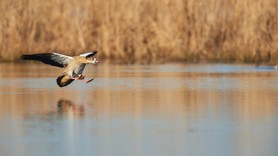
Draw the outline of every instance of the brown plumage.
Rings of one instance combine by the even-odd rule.
[[[57,77],[56,81],[59,87],[63,87],[68,85],[75,80],[80,80],[87,83],[92,81],[93,79],[86,81],[84,79],[85,76],[81,75],[87,63],[88,64],[97,64],[98,62],[96,58],[93,59],[93,56],[98,52],[96,51],[93,52],[91,52],[72,57],[61,54],[55,53],[46,53],[36,54],[26,55],[22,55],[21,58],[25,60],[33,60],[42,61],[43,63],[58,67],[65,68],[61,76]]]

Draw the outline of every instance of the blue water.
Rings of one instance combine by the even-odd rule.
[[[271,67],[255,67],[251,66],[218,64],[190,65],[173,64],[169,65],[100,65],[96,67],[88,66],[85,70],[86,80],[95,76],[95,80],[88,84],[80,82],[74,82],[66,88],[59,88],[54,81],[62,70],[38,64],[35,70],[32,64],[12,65],[15,73],[11,70],[4,74],[0,74],[0,155],[43,156],[80,155],[84,156],[89,155],[105,156],[118,155],[155,155],[166,156],[171,155],[180,156],[184,155],[205,156],[262,156],[278,156],[278,121],[278,72]],[[0,67],[10,66],[10,64],[0,64]]]

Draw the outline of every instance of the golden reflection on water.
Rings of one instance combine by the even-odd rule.
[[[252,68],[242,66],[253,71],[244,70],[243,72],[207,72],[206,70],[197,72],[188,71],[182,72],[184,68],[191,68],[191,65],[186,66],[182,65],[166,65],[162,66],[156,65],[148,66],[100,65],[97,67],[87,66],[84,73],[88,78],[95,77],[94,81],[87,85],[80,82],[75,82],[67,88],[60,88],[56,85],[55,78],[60,75],[61,69],[38,64],[0,64],[0,70],[5,72],[0,73],[0,97],[1,101],[0,108],[0,122],[8,118],[20,118],[28,120],[28,116],[52,116],[58,113],[72,119],[101,119],[111,121],[123,117],[134,119],[140,123],[144,120],[149,119],[161,121],[162,120],[170,122],[179,122],[182,124],[173,128],[173,133],[179,133],[174,131],[181,128],[189,133],[210,127],[213,129],[229,123],[236,125],[227,128],[229,132],[232,127],[247,128],[239,132],[235,131],[237,143],[244,145],[234,145],[237,150],[241,146],[245,146],[252,149],[249,145],[254,139],[260,138],[249,132],[248,126],[254,122],[259,122],[264,129],[264,123],[266,123],[277,120],[277,110],[278,76],[277,72],[271,71],[256,71]],[[139,140],[144,134],[139,125],[136,130],[135,134]],[[198,125],[193,124],[202,121],[209,124],[198,129]],[[121,127],[124,131],[128,131],[128,127]],[[277,142],[272,139],[273,145]],[[183,126],[184,123],[192,123],[185,125]],[[180,135],[185,135],[183,131]],[[140,154],[148,154],[144,152]]]

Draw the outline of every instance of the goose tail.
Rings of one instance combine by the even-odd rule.
[[[56,81],[59,87],[64,87],[68,85],[75,80],[69,78],[64,75],[61,76],[57,77]]]

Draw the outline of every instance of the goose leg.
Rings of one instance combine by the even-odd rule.
[[[84,76],[80,74],[76,77],[71,78],[74,80],[84,80],[85,76]]]
[[[93,78],[89,80],[85,80],[84,77],[83,75],[83,79],[81,79],[78,77],[71,78],[74,80],[79,80],[85,83],[88,83],[94,80],[94,78]]]
[[[93,78],[89,80],[84,80],[78,79],[81,81],[87,84],[88,83],[94,80],[94,78]]]
[[[79,80],[79,78],[77,77],[75,77],[70,79],[74,80]]]
[[[87,83],[88,83],[94,80],[94,78],[91,79],[86,82]]]

